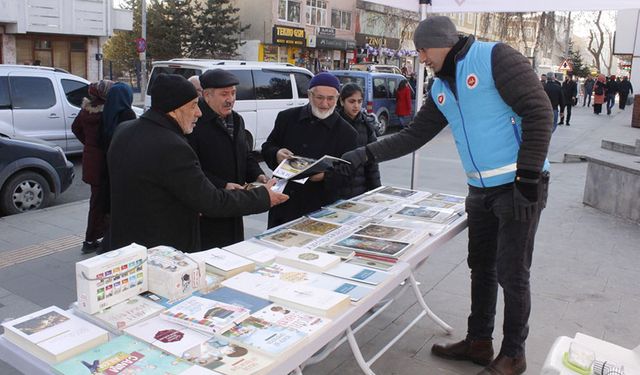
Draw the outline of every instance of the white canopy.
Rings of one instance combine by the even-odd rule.
[[[634,9],[640,8],[640,0],[611,0],[607,1],[597,0],[487,0],[431,0],[432,4],[429,8],[429,12],[438,13],[473,12],[526,12],[549,11],[586,11],[609,10]],[[412,11],[418,11],[419,7],[419,0],[366,0],[369,2],[376,3]]]

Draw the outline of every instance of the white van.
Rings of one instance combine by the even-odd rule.
[[[307,89],[313,74],[307,69],[284,63],[253,62],[229,60],[171,59],[173,60],[154,62],[145,98],[145,110],[151,106],[150,89],[156,77],[161,73],[178,74],[188,78],[194,75],[199,75],[209,69],[223,69],[231,71],[241,81],[237,87],[236,102],[234,108],[244,119],[246,130],[251,133],[251,139],[248,140],[254,150],[260,150],[262,144],[271,132],[277,116],[280,111],[297,106],[307,105],[308,101]]]
[[[81,152],[83,147],[71,131],[71,125],[80,110],[82,100],[87,94],[88,81],[80,77],[70,74],[63,70],[48,67],[15,65],[0,65],[0,136],[12,138],[16,136],[36,137],[54,143],[60,147],[67,153],[74,153]]]

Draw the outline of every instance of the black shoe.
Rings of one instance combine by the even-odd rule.
[[[570,125],[567,121],[566,126],[570,126]]]
[[[487,366],[492,362],[494,354],[492,344],[492,340],[472,340],[466,339],[455,343],[445,344],[434,344],[432,347],[431,352],[435,355],[442,358],[453,360],[466,360],[483,366]]]
[[[82,246],[81,251],[83,254],[87,254],[92,253],[99,249],[101,245],[101,241],[99,240],[95,240],[97,241],[84,241]]]
[[[564,125],[564,121],[563,123],[562,121],[557,124],[559,125]]]

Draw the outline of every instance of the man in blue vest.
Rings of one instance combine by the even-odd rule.
[[[475,41],[473,37],[461,37],[448,17],[435,16],[422,21],[415,30],[414,41],[421,60],[435,72],[436,77],[425,103],[409,126],[394,135],[346,153],[342,157],[352,162],[352,169],[371,161],[380,162],[401,156],[421,148],[449,123],[466,174],[469,188],[466,204],[469,231],[468,262],[471,272],[471,307],[466,338],[459,342],[431,347],[433,354],[444,358],[469,361],[486,366],[479,374],[522,374],[526,370],[525,349],[531,304],[529,279],[534,240],[541,211],[545,207],[548,187],[548,163],[546,159],[553,123],[553,113],[549,100],[527,58],[506,44]],[[498,286],[503,287],[505,304],[502,347],[495,359],[492,343]]]

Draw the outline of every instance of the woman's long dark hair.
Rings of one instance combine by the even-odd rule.
[[[340,99],[343,101],[358,92],[364,97],[364,94],[362,89],[358,84],[354,83],[348,83],[343,86],[341,91],[340,94]]]

